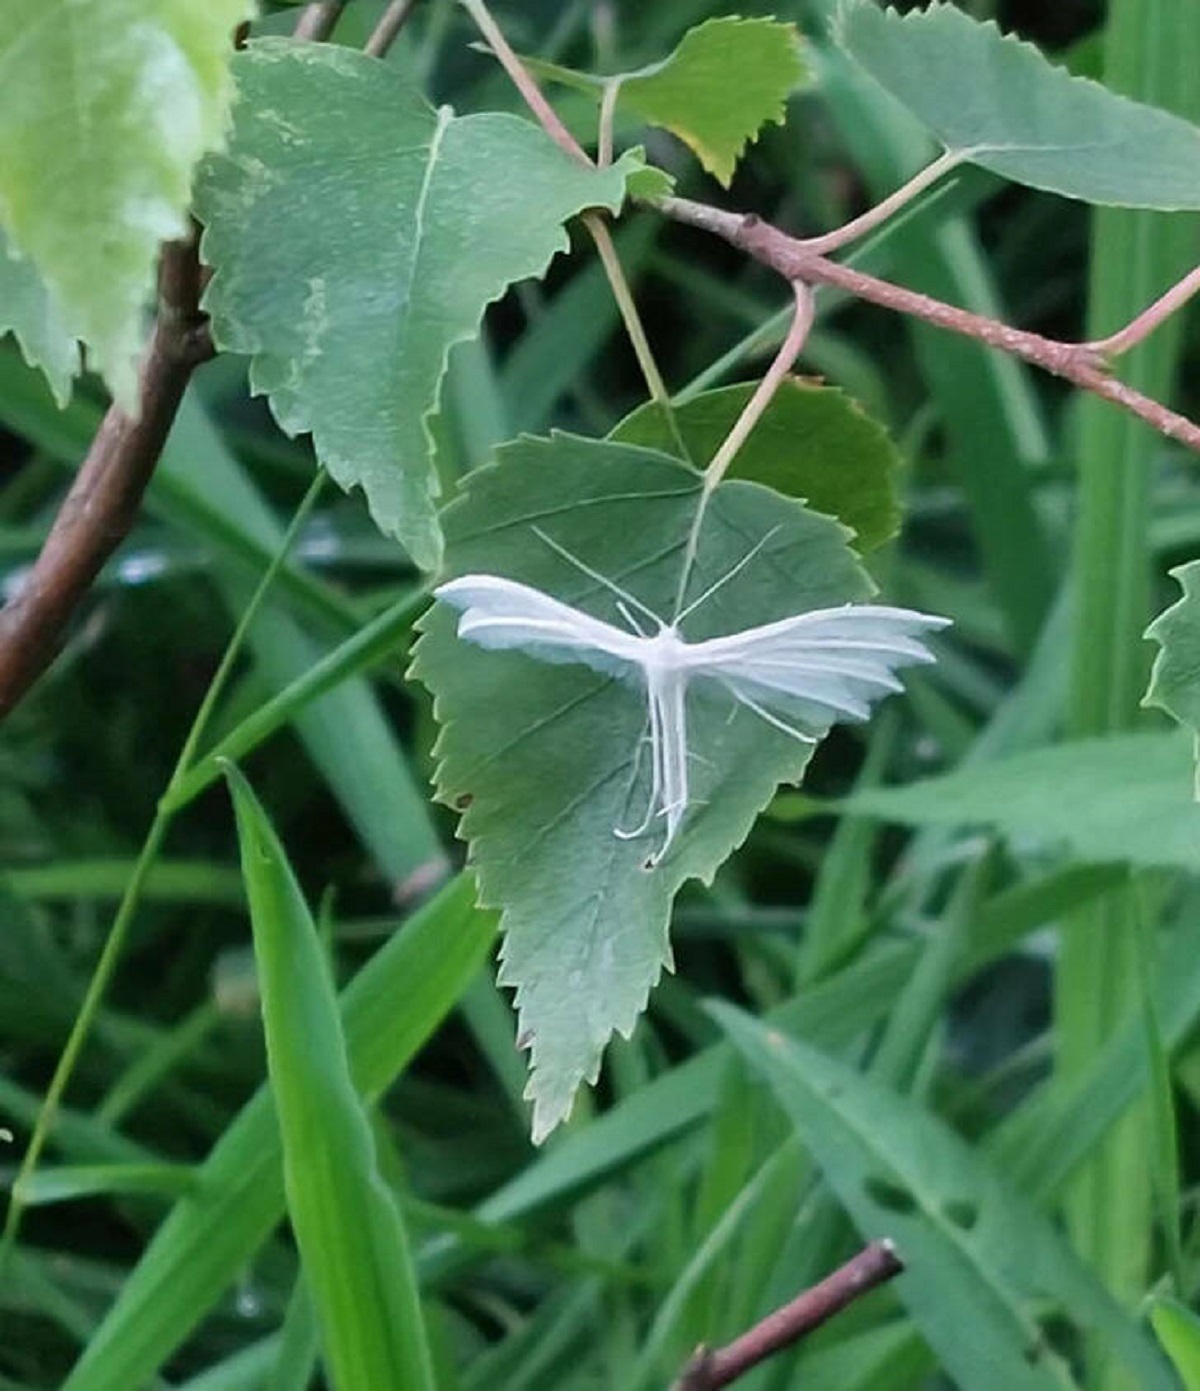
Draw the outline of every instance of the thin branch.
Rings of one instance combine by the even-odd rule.
[[[665,385],[605,221],[599,213],[585,213],[582,219],[594,242],[651,398],[663,408],[673,440],[682,458],[688,459],[690,455],[678,426],[670,395]],[[590,166],[595,163],[568,131],[510,45],[488,10],[485,0],[463,0],[464,5],[520,94],[547,134],[571,156]],[[600,123],[599,163],[602,168],[612,159],[611,131],[617,84],[610,84],[603,96]]]
[[[1200,266],[1198,266],[1133,319],[1122,329],[1106,338],[1089,342],[1087,347],[1109,359],[1119,356],[1136,345],[1200,291]]]
[[[871,1290],[894,1278],[904,1267],[890,1240],[873,1242],[827,1278],[772,1313],[733,1342],[718,1350],[701,1349],[690,1361],[676,1385],[675,1391],[720,1391],[768,1357],[800,1341],[834,1315]]]
[[[887,220],[962,162],[963,153],[947,151],[927,165],[903,185],[871,208],[842,226],[820,236],[804,239],[801,244],[813,254],[826,255],[851,243]]]
[[[294,38],[316,41],[323,41],[329,38],[348,0],[316,0],[306,6],[296,23],[293,33]]]
[[[802,349],[812,327],[814,316],[812,289],[803,281],[794,281],[795,306],[791,326],[773,361],[705,471],[705,489],[710,492],[717,485],[767,407]]]
[[[1162,434],[1200,453],[1200,425],[1111,376],[1105,353],[1092,344],[1062,342],[1016,328],[866,274],[816,254],[801,241],[752,215],[733,213],[680,198],[669,197],[649,201],[648,205],[676,220],[717,235],[790,280],[836,286],[861,299],[889,308],[992,346],[1031,363],[1131,412]]]
[[[0,613],[0,719],[9,712],[51,662],[72,616],[98,572],[130,530],[194,368],[213,354],[212,342],[199,308],[200,270],[195,234],[188,241],[166,244],[161,258],[159,311],[139,375],[139,409],[135,418],[114,404],[108,409],[37,558],[18,590]]]
[[[374,57],[383,57],[397,38],[415,10],[418,0],[391,0],[384,13],[376,25],[364,46],[364,52]]]
[[[584,163],[591,164],[591,159],[563,123],[509,44],[490,13],[484,0],[462,0],[463,4],[520,94],[547,134],[569,154]]]
[[[604,87],[598,122],[598,139],[597,162],[601,168],[607,167],[612,163],[614,139],[614,127],[616,107],[623,78],[618,76],[609,80]]]

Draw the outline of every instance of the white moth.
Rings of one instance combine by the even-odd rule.
[[[625,631],[516,580],[485,574],[469,574],[440,585],[434,597],[460,610],[458,636],[486,649],[513,649],[550,664],[582,664],[646,693],[652,786],[644,822],[632,830],[613,829],[622,838],[641,836],[660,816],[665,822],[665,840],[650,864],[660,862],[678,834],[689,804],[686,696],[690,682],[714,681],[762,720],[802,742],[814,744],[837,718],[866,720],[873,700],[902,688],[894,669],[935,660],[918,636],[947,626],[947,619],[893,607],[851,604],[815,610],[719,637],[690,643],[678,630],[684,619],[748,563],[770,537],[766,537],[736,566],[667,623],[645,605],[539,532],[544,540],[580,570],[618,596],[617,608],[633,631]],[[657,627],[647,633],[632,615],[637,609]]]

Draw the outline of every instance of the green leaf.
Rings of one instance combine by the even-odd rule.
[[[894,485],[900,458],[887,433],[840,390],[795,378],[784,381],[741,449],[726,476],[752,480],[807,503],[812,510],[834,516],[856,532],[856,548],[864,553],[880,546],[897,532],[901,515]],[[726,436],[758,383],[744,383],[706,392],[673,409],[678,428],[693,459],[699,464],[709,461]],[[673,438],[664,407],[649,401],[618,423],[609,438],[674,453]]]
[[[72,382],[80,367],[79,349],[73,334],[68,330],[61,307],[30,259],[14,255],[0,226],[0,333],[13,331],[26,362],[43,370],[58,405],[64,407],[70,397]]]
[[[233,1284],[284,1213],[279,1130],[271,1093],[263,1086],[244,1107],[198,1170],[198,1192],[176,1206],[157,1231],[62,1387],[62,1391],[98,1391],[146,1385],[227,1287]],[[355,1084],[368,1103],[390,1084],[445,1017],[482,966],[494,938],[494,919],[473,908],[473,884],[460,875],[406,921],[350,983],[341,998],[341,1013]]]
[[[250,786],[232,764],[225,769],[234,803],[259,975],[271,1086],[278,1117],[288,1212],[321,1331],[324,1360],[335,1386],[432,1388],[432,1370],[413,1263],[398,1208],[380,1176],[368,1117],[355,1087],[334,989],[320,942],[284,852]]]
[[[1155,659],[1149,686],[1143,701],[1143,705],[1160,707],[1193,734],[1193,756],[1196,763],[1195,797],[1200,800],[1200,560],[1169,571],[1183,589],[1183,596],[1156,618],[1144,635],[1159,644],[1160,650]]]
[[[184,235],[193,173],[198,160],[221,142],[230,94],[228,59],[236,26],[253,14],[252,0],[214,0],[198,6],[185,0],[109,0],[81,5],[72,0],[0,0],[0,220],[14,248],[29,257],[46,283],[71,334],[86,342],[91,362],[126,407],[136,402],[136,366],[142,339],[143,314],[160,241]],[[55,352],[62,372],[62,345]]]
[[[1066,846],[1080,860],[1200,870],[1200,807],[1193,802],[1188,782],[1189,751],[1177,733],[1141,733],[1076,741],[1023,753],[898,788],[867,789],[848,799],[848,809],[914,825],[989,826],[1010,837]]]
[[[718,688],[689,690],[687,711],[693,799],[681,837],[661,864],[648,864],[662,834],[623,840],[613,832],[641,821],[650,796],[644,703],[625,685],[580,666],[549,665],[518,651],[486,651],[456,638],[456,613],[437,604],[421,622],[413,671],[434,693],[442,732],[437,745],[439,798],[460,810],[484,905],[504,907],[501,981],[516,987],[521,1036],[530,1046],[534,1133],[539,1140],[567,1114],[579,1082],[596,1076],[603,1047],[615,1029],[628,1036],[670,954],[666,938],[670,903],[685,879],[707,880],[742,840],[780,781],[799,780],[813,750],[738,706]],[[551,548],[544,535],[661,615],[672,611],[702,491],[701,475],[666,455],[625,445],[558,436],[506,445],[497,464],[476,471],[444,514],[449,575],[490,574],[513,578],[614,623],[622,623],[611,594]],[[770,555],[738,572],[683,623],[692,641],[864,597],[871,591],[839,524],[753,483],[733,480],[712,491],[698,531],[688,594],[693,597],[737,566],[760,539],[774,532]]]
[[[176,1198],[195,1191],[197,1184],[197,1171],[190,1165],[160,1162],[63,1165],[38,1169],[21,1187],[21,1198],[30,1207],[116,1194]]]
[[[905,14],[879,8],[870,0],[845,0],[834,24],[835,37],[847,54],[911,112],[954,154],[1012,180],[1096,204],[1176,210],[1200,208],[1200,128],[1167,112],[1117,95],[1092,80],[1075,77],[1049,63],[1034,46],[1003,34],[993,22],[977,22],[954,5],[939,3]]]
[[[1194,1312],[1176,1300],[1161,1296],[1154,1299],[1150,1307],[1151,1322],[1160,1343],[1177,1370],[1185,1391],[1200,1391],[1200,1320]]]
[[[691,148],[706,169],[727,188],[748,142],[768,123],[783,125],[786,118],[785,99],[807,76],[800,54],[800,37],[794,25],[772,20],[730,16],[711,19],[689,30],[667,59],[632,72],[607,76],[580,73],[536,60],[525,60],[535,72],[600,97],[613,83],[619,86],[617,105],[651,125],[666,128]]]
[[[977,1391],[1061,1391],[1076,1384],[1048,1338],[1048,1327],[1060,1332],[1062,1321],[1100,1334],[1108,1350],[1134,1372],[1143,1391],[1171,1391],[1171,1377],[1153,1347],[1071,1250],[1049,1220],[1027,1205],[975,1152],[933,1115],[859,1072],[729,1006],[716,1003],[710,1007],[740,1052],[769,1085],[863,1239],[892,1238],[907,1268],[893,1286],[954,1382]]]
[[[620,208],[628,175],[642,165],[632,152],[606,171],[587,168],[568,157],[538,127],[510,115],[486,114],[456,118],[446,107],[436,113],[396,68],[357,52],[329,45],[265,39],[238,56],[234,66],[240,91],[228,153],[209,162],[198,189],[197,207],[206,228],[202,252],[216,272],[205,297],[217,343],[223,348],[252,355],[251,387],[266,395],[286,432],[311,431],[320,460],[344,487],[363,486],[376,524],[399,539],[422,568],[437,568],[441,542],[434,505],[437,486],[427,421],[435,409],[450,347],[476,335],[484,309],[516,280],[539,274],[568,243],[562,222],[589,206]]]

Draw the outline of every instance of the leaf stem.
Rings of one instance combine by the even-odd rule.
[[[329,38],[348,0],[315,0],[304,8],[293,30],[293,38],[313,41],[323,41]]]
[[[563,123],[507,41],[503,33],[490,13],[484,0],[460,0],[522,97],[547,134],[569,154],[584,163],[591,164],[591,159]]]
[[[827,255],[851,243],[887,220],[962,162],[965,153],[945,151],[892,193],[864,212],[841,226],[825,234],[801,240],[800,244],[816,255]]]
[[[673,612],[672,627],[684,616],[687,591],[698,549],[700,533],[710,497],[770,402],[804,344],[813,323],[814,309],[811,287],[798,280],[793,282],[794,306],[790,328],[769,368],[705,470],[701,493],[685,547]]]
[[[383,58],[388,51],[416,9],[418,0],[390,0],[389,4],[365,43],[363,51],[370,56]]]
[[[762,415],[802,349],[812,327],[814,316],[814,303],[812,289],[806,282],[793,281],[794,309],[790,328],[770,366],[705,470],[705,488],[709,493],[715,488]]]
[[[1120,330],[1104,338],[1090,341],[1083,346],[1111,360],[1135,346],[1200,291],[1200,266],[1197,266]]]
[[[613,154],[615,110],[621,86],[621,77],[614,77],[605,84],[600,107],[598,126],[598,146],[597,163],[603,168],[611,165]]]
[[[673,442],[682,458],[690,462],[690,454],[680,431],[670,397],[650,346],[649,341],[604,219],[598,213],[584,213],[582,220],[594,242],[651,398],[663,409]],[[461,0],[520,94],[547,134],[569,154],[591,166],[594,162],[566,128],[505,38],[489,11],[484,0]],[[607,110],[610,92],[615,106],[617,82],[606,88],[602,105],[598,153],[601,168],[612,159],[612,110]]]
[[[1061,377],[1139,417],[1164,436],[1200,453],[1200,425],[1111,375],[1103,355],[1091,343],[1068,343],[1019,329],[861,272],[812,252],[804,243],[752,214],[735,213],[677,197],[648,200],[647,204],[673,219],[715,234],[790,280],[836,286],[861,299],[886,307],[994,347]]]
[[[141,893],[179,805],[171,795],[187,774],[216,704],[224,690],[254,619],[323,486],[325,473],[319,470],[300,504],[281,543],[242,614],[193,721],[117,909],[114,920],[46,1092],[28,1144],[10,1190],[10,1199],[0,1240],[0,1272],[11,1257],[25,1207],[23,1193],[35,1171],[74,1069],[112,980],[140,902]]]
[[[606,222],[599,213],[584,213],[582,219],[595,245],[651,398],[663,411],[674,444],[681,458],[691,462],[691,456],[680,430],[671,398],[651,349],[645,329]]]

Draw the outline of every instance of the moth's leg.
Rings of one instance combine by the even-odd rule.
[[[817,738],[796,728],[772,713],[749,697],[744,692],[730,687],[730,690],[736,701],[744,705],[766,722],[800,742],[812,745],[817,744]]]
[[[659,724],[662,731],[663,759],[663,787],[662,804],[659,814],[665,817],[667,826],[665,841],[651,862],[656,865],[661,862],[677,835],[688,808],[689,794],[686,712],[686,681],[680,673],[674,673],[667,681],[664,688],[652,693],[652,702],[659,705]]]
[[[650,827],[657,813],[662,792],[662,737],[658,717],[658,709],[655,701],[652,697],[648,702],[648,724],[651,749],[651,788],[646,812],[642,822],[635,828],[629,829],[614,827],[613,832],[619,839],[630,840],[642,836]],[[644,734],[639,741],[639,759],[641,743],[646,740]]]

